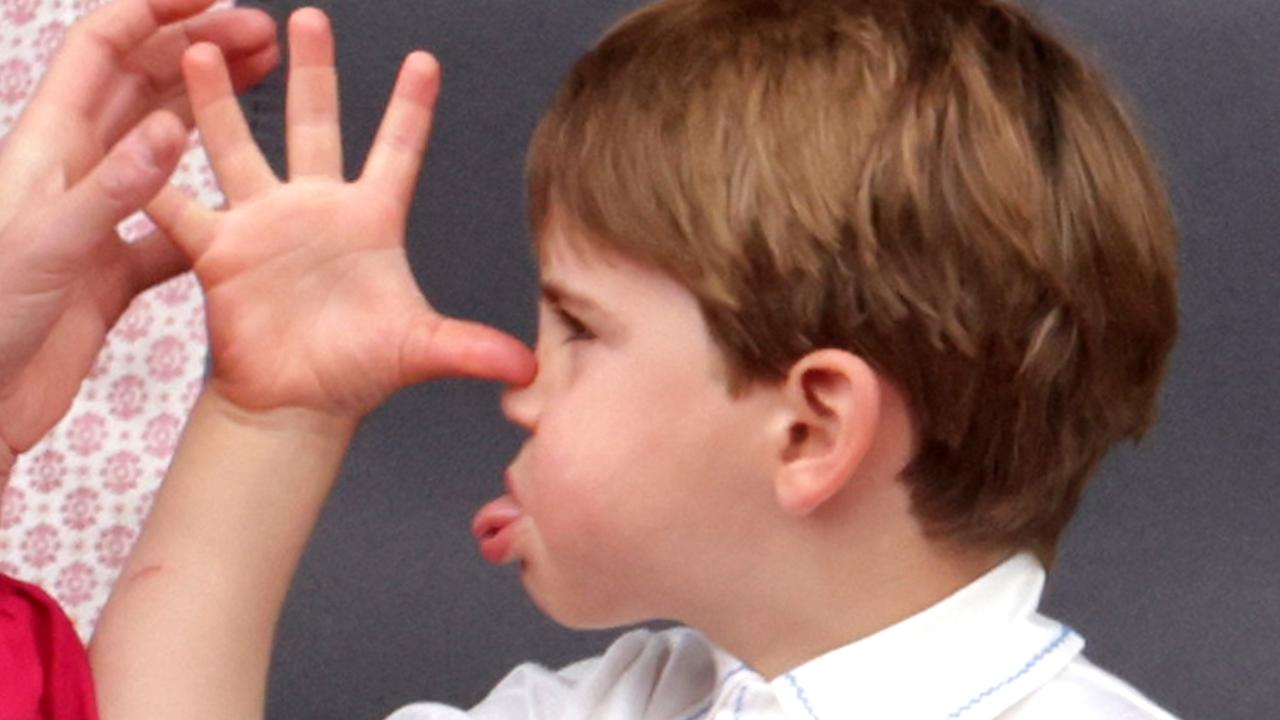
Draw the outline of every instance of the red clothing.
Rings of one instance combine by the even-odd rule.
[[[69,619],[54,599],[37,587],[0,574],[0,718],[7,720],[97,720],[98,716],[87,654]]]

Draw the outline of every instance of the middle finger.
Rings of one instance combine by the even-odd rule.
[[[330,25],[324,13],[314,8],[303,8],[294,13],[289,22],[290,65],[287,92],[286,117],[286,133],[289,176],[318,175],[341,179],[343,170],[339,115],[338,80],[334,62],[334,45]]]

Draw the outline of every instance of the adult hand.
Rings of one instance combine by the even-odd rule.
[[[360,178],[353,182],[344,181],[333,41],[327,17],[313,8],[296,11],[289,25],[290,65],[286,115],[289,181],[278,180],[257,148],[232,93],[232,83],[217,47],[201,44],[187,52],[184,65],[195,114],[212,165],[229,199],[228,210],[212,212],[171,187],[161,192],[147,210],[189,255],[206,294],[213,369],[211,388],[243,410],[302,408],[344,418],[359,418],[400,387],[437,377],[463,375],[527,384],[535,372],[534,358],[522,343],[492,328],[443,316],[432,308],[416,286],[404,249],[406,224],[439,90],[439,64],[425,52],[413,52],[405,60]]]
[[[273,21],[261,11],[241,9],[201,13],[213,0],[114,0],[72,27],[35,95],[0,149],[0,489],[17,455],[32,447],[65,413],[112,325],[137,293],[186,269],[186,259],[159,233],[126,245],[115,232],[116,225],[151,199],[165,183],[183,152],[192,117],[180,69],[180,57],[191,44],[210,41],[228,57],[232,81],[238,90],[256,83],[279,62]]]

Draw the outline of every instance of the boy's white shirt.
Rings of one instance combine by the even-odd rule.
[[[1036,613],[1046,573],[1033,555],[1018,554],[964,588],[921,613],[877,633],[823,655],[769,681],[689,628],[631,632],[616,640],[603,655],[553,671],[534,664],[520,665],[498,684],[486,699],[469,711],[432,703],[411,704],[395,713],[387,720],[588,720],[746,720],[770,718],[793,720],[841,720],[878,718],[990,720],[1077,720],[1090,718],[1170,720],[1174,718],[1129,685],[1087,661],[1081,654],[1085,641],[1069,627]]]

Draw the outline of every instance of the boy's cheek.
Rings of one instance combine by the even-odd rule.
[[[554,421],[543,426],[536,437],[531,439],[522,464],[518,468],[517,497],[533,520],[550,551],[559,552],[570,550],[585,537],[593,538],[592,542],[607,542],[618,526],[617,506],[625,503],[624,490],[629,479],[626,467],[619,467],[616,446],[610,444],[608,437],[589,427],[577,428],[559,427]]]

